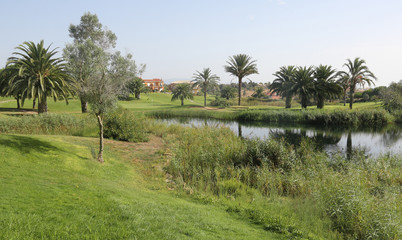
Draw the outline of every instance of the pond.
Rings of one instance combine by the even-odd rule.
[[[158,119],[161,121],[170,124],[179,124],[187,126],[200,127],[205,125],[212,126],[224,126],[229,128],[238,135],[245,138],[251,138],[255,137],[260,138],[282,138],[289,143],[297,146],[302,138],[309,138],[317,144],[318,148],[329,153],[340,152],[348,156],[355,150],[362,150],[366,155],[377,156],[383,154],[402,155],[402,125],[389,125],[380,129],[347,129],[340,126],[330,128],[326,128],[313,125],[297,124],[279,124],[256,122],[248,122],[226,121],[208,119],[186,118],[169,118],[167,119]]]

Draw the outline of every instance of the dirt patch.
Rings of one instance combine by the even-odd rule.
[[[148,161],[154,161],[160,159],[161,152],[165,149],[166,145],[162,138],[155,136],[151,135],[148,142],[133,143],[129,142],[117,141],[109,140],[105,140],[105,145],[112,148],[115,151],[122,155],[122,157],[130,160],[135,162]]]

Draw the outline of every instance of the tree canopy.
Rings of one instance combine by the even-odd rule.
[[[257,70],[256,60],[251,60],[253,59],[249,56],[245,54],[239,54],[231,57],[230,56],[226,66],[224,66],[226,72],[227,72],[234,76],[238,77],[238,104],[240,107],[241,101],[241,94],[242,80],[243,78],[252,74],[258,74],[258,68]]]
[[[64,98],[68,104],[68,100],[67,97],[73,93],[72,82],[71,82],[68,74],[66,74],[64,60],[61,58],[54,57],[57,53],[56,49],[50,50],[50,46],[46,47],[44,45],[44,41],[43,40],[36,44],[33,42],[25,42],[16,48],[18,51],[14,52],[12,57],[8,58],[8,62],[3,74],[7,75],[8,85],[7,95],[11,95],[22,99],[22,103],[27,98],[38,99],[39,103],[38,108],[38,113],[47,113],[47,97],[53,97],[54,101],[56,101],[60,98]]]

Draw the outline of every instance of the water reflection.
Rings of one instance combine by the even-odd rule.
[[[310,125],[296,124],[270,124],[259,122],[247,122],[225,121],[206,119],[184,118],[173,118],[160,120],[170,124],[172,123],[198,127],[201,126],[223,126],[228,127],[240,137],[249,138],[255,137],[262,138],[271,138],[282,139],[291,144],[298,146],[303,138],[307,138],[316,143],[318,149],[331,153],[336,152],[341,152],[345,154],[347,158],[351,158],[355,149],[364,150],[366,154],[373,155],[379,155],[385,153],[398,154],[402,154],[402,126],[398,125],[389,125],[380,129],[366,129],[346,128],[341,126],[337,127],[319,127]]]

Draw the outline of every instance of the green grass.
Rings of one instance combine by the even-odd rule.
[[[156,146],[160,143],[156,138],[148,144],[135,144],[107,141],[105,156],[106,162],[102,165],[95,161],[93,157],[96,147],[97,139],[60,136],[0,135],[0,239],[247,239],[282,239],[283,235],[272,233],[235,214],[230,213],[218,205],[207,205],[184,198],[179,198],[171,192],[167,191],[162,172],[155,173],[155,165],[160,164],[161,152]]]

